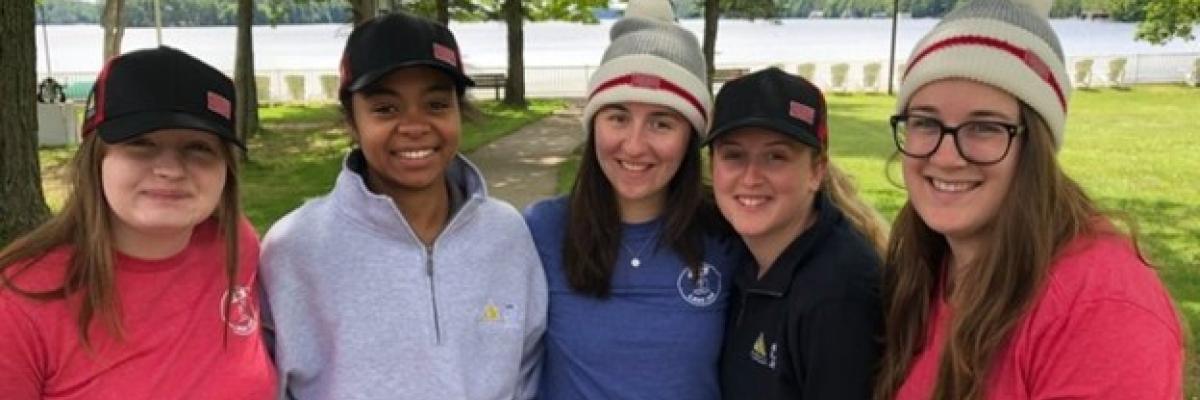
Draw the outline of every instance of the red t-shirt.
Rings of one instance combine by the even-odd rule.
[[[98,318],[94,318],[90,330],[91,349],[84,347],[76,325],[79,294],[66,300],[38,301],[0,287],[0,397],[6,400],[47,399],[275,399],[277,378],[259,329],[258,296],[254,288],[259,250],[257,236],[247,221],[242,221],[239,243],[240,268],[228,321],[223,318],[224,298],[227,292],[224,270],[224,245],[213,219],[198,225],[186,250],[164,260],[148,261],[117,254],[116,283],[124,331],[124,340],[115,340]],[[26,271],[15,276],[14,283],[22,289],[42,291],[61,287],[71,249],[64,245],[47,254]]]
[[[1075,239],[1055,262],[1044,290],[1011,335],[1008,344],[1000,349],[987,382],[987,399],[1182,399],[1182,367],[1184,351],[1180,325],[1172,303],[1155,272],[1141,261],[1128,241],[1117,235]],[[895,398],[899,400],[929,400],[933,390],[952,312],[943,298],[934,308],[931,318],[933,322],[925,349],[916,358],[907,378]]]

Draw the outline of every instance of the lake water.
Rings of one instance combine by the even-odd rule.
[[[770,64],[794,65],[803,62],[813,62],[823,66],[835,62],[863,63],[888,61],[891,23],[889,19],[791,19],[774,23],[766,21],[723,20],[719,28],[716,61],[718,66],[760,66]],[[526,23],[525,28],[525,62],[531,74],[541,73],[528,79],[533,94],[556,88],[566,88],[556,94],[575,95],[580,91],[591,66],[598,64],[608,40],[608,31],[614,21],[608,20],[594,25],[560,22]],[[350,29],[348,25],[319,24],[315,25],[259,26],[254,28],[256,70],[281,76],[288,71],[308,71],[309,95],[319,91],[315,71],[334,72]],[[1135,24],[1076,20],[1053,20],[1052,24],[1060,36],[1067,58],[1148,55],[1151,60],[1166,54],[1193,53],[1167,62],[1163,73],[1175,77],[1200,51],[1200,42],[1173,41],[1161,47],[1134,40]],[[58,25],[48,27],[50,55],[55,76],[67,73],[80,77],[93,76],[101,66],[102,29],[95,25]],[[163,43],[184,50],[226,71],[233,71],[236,29],[232,27],[192,27],[163,29]],[[498,70],[506,64],[506,31],[503,22],[452,23],[469,71]],[[899,21],[897,37],[897,59],[902,61],[920,36],[930,30],[938,20],[932,19],[904,19]],[[125,51],[155,46],[154,28],[133,28],[126,31],[122,47]],[[44,76],[45,69],[42,28],[37,26],[38,70]],[[703,30],[703,20],[683,20],[681,24],[701,38]],[[272,91],[283,91],[278,82]]]

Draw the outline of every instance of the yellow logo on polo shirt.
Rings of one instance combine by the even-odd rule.
[[[764,335],[760,332],[751,349],[751,358],[756,362],[769,368],[774,369],[775,367],[775,353],[777,349],[777,345],[773,343],[768,347],[764,339]]]

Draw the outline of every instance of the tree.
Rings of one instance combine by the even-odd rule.
[[[607,6],[607,0],[504,0],[504,19],[508,28],[508,79],[506,83],[504,103],[511,106],[524,107],[528,104],[525,95],[523,44],[523,22],[525,18],[533,21],[550,20],[560,20],[592,23],[596,21],[591,8]],[[487,8],[482,7],[474,9],[478,12]]]
[[[0,77],[0,96],[6,100],[0,102],[0,247],[39,224],[49,215],[41,187],[40,169],[37,152],[37,126],[34,93],[36,60],[34,20],[35,22],[34,1],[0,1]]]
[[[104,32],[103,55],[103,61],[107,62],[111,58],[121,53],[121,43],[124,31],[124,22],[123,18],[124,0],[106,0],[102,17],[102,25]]]
[[[351,4],[354,25],[356,26],[375,16],[377,12],[377,0],[346,0]]]
[[[1144,19],[1139,23],[1136,38],[1140,40],[1144,40],[1154,44],[1162,44],[1174,38],[1179,38],[1187,41],[1194,40],[1192,33],[1192,26],[1200,22],[1200,0],[1150,0],[1145,8]]]
[[[707,66],[707,86],[711,91],[712,83],[712,79],[715,72],[715,45],[720,14],[719,0],[704,0],[704,16],[705,22],[704,26],[703,51]]]
[[[705,21],[703,43],[703,52],[707,63],[708,87],[712,87],[712,79],[715,72],[715,44],[717,37],[719,17],[726,15],[749,19],[774,18],[779,14],[781,8],[774,1],[750,0],[702,0],[704,7],[704,17]]]
[[[524,65],[523,54],[523,29],[524,11],[520,0],[504,0],[504,13],[507,30],[507,49],[508,55],[507,78],[503,103],[509,106],[523,108],[527,107],[528,103],[525,97]]]
[[[449,24],[449,0],[436,0],[437,21],[446,26],[450,25]]]
[[[237,135],[245,142],[257,132],[259,122],[254,66],[252,30],[255,6],[253,0],[238,0],[236,52],[235,61],[235,87],[237,108],[235,114]]]

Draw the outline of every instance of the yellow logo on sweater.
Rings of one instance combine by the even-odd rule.
[[[483,312],[482,319],[483,322],[503,322],[503,317],[498,307],[490,301],[485,305]]]

